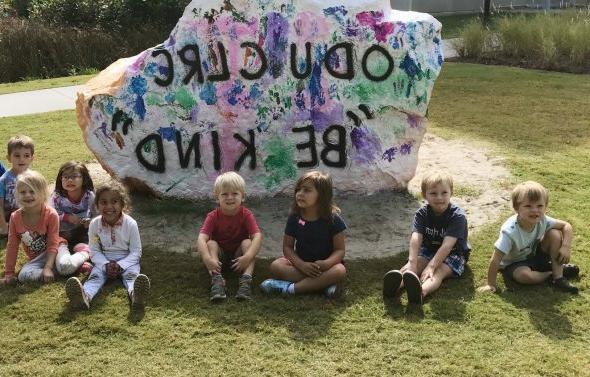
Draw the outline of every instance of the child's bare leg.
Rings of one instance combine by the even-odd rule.
[[[425,268],[429,262],[426,258],[419,256],[417,262],[417,271],[412,271],[416,273],[416,275],[420,276],[422,272]],[[406,271],[410,270],[410,263],[408,262],[399,270],[402,274]],[[403,280],[400,285],[400,290],[404,287]]]
[[[531,270],[531,268],[527,266],[522,266],[515,269],[512,274],[512,278],[517,282],[523,284],[539,284],[543,282],[553,274],[549,271],[544,272],[536,271]]]
[[[424,298],[438,289],[442,283],[443,280],[453,275],[453,273],[450,267],[444,263],[443,263],[436,268],[432,277],[422,282],[422,292]]]
[[[207,241],[207,246],[209,253],[210,257],[214,263],[215,265],[219,265],[219,255],[220,249],[219,245],[216,241],[212,240],[208,240],[210,241]],[[212,275],[211,271],[208,272]]]
[[[244,255],[247,251],[251,244],[252,243],[250,239],[247,239],[243,240],[240,246],[239,251],[240,255]],[[242,273],[243,274],[247,274],[251,276],[252,276],[254,270],[255,264],[255,259],[257,258],[254,258]]]
[[[562,234],[559,230],[555,229],[550,229],[545,235],[540,243],[540,247],[541,251],[550,255],[552,263],[552,272],[554,280],[561,278],[563,275],[563,265],[558,261],[559,251],[561,247],[562,241]]]
[[[344,265],[340,263],[338,263],[326,271],[316,278],[306,277],[296,283],[294,288],[296,293],[302,293],[309,292],[318,291],[338,282],[342,280],[346,275],[346,269]]]
[[[307,277],[297,269],[285,258],[279,258],[271,263],[270,269],[274,277],[278,279],[293,282],[297,282]]]

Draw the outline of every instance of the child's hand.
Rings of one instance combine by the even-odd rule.
[[[42,279],[44,283],[49,283],[53,281],[54,279],[54,274],[51,268],[45,267],[42,272]]]
[[[428,264],[423,271],[421,275],[421,282],[424,282],[429,279],[433,277],[435,268],[432,265]]]
[[[81,219],[79,216],[72,214],[67,216],[67,221],[72,224],[77,225],[78,225],[81,223]]]
[[[92,218],[84,218],[82,219],[81,219],[80,223],[87,229],[88,229],[91,219]]]
[[[122,271],[121,267],[119,266],[117,262],[113,261],[110,262],[105,265],[105,270],[109,279],[115,279],[119,277]]]
[[[218,259],[217,261],[211,258],[203,258],[203,262],[205,265],[207,270],[211,273],[221,273],[222,265],[222,264]]]
[[[296,267],[305,275],[314,278],[319,277],[322,273],[322,271],[320,267],[317,263],[311,262],[302,262],[297,266]]]
[[[252,259],[246,255],[242,255],[242,256],[236,258],[232,260],[232,265],[231,267],[233,271],[240,272],[240,273],[244,271],[249,266],[252,261]]]
[[[558,252],[557,259],[557,260],[560,264],[564,264],[569,263],[570,259],[571,251],[569,247],[567,247],[561,246]]]
[[[329,269],[328,264],[325,260],[319,260],[315,262],[314,263],[319,266],[320,270],[323,272],[328,270]]]
[[[487,292],[495,293],[497,290],[498,289],[494,286],[492,286],[487,284],[477,288],[477,290],[478,292],[483,293],[489,293]]]

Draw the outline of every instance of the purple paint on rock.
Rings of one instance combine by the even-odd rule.
[[[413,128],[420,129],[422,126],[422,118],[418,116],[410,114],[407,115],[407,120],[410,127]]]
[[[395,146],[388,149],[383,153],[382,158],[384,160],[388,160],[386,161],[390,162],[395,159],[395,155],[396,155],[398,150]]]
[[[353,129],[351,133],[351,141],[356,150],[356,154],[352,156],[353,160],[357,163],[362,164],[368,164],[372,162],[376,159],[376,155],[381,151],[381,145],[378,137],[365,126],[360,126]]]
[[[313,108],[310,113],[312,125],[315,131],[318,132],[324,131],[326,129],[330,126],[336,124],[342,124],[344,117],[344,106],[340,103],[333,102],[331,107],[327,109],[327,105],[321,108]]]
[[[408,141],[410,142],[405,143],[400,146],[400,154],[405,155],[407,155],[411,153],[413,144],[413,141]]]
[[[277,78],[281,76],[284,68],[287,57],[287,51],[289,28],[288,20],[279,13],[273,12],[267,13],[267,27],[265,41],[265,52],[268,58],[269,70],[273,78]]]

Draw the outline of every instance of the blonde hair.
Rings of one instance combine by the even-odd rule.
[[[522,202],[526,200],[533,202],[540,200],[544,201],[545,205],[548,206],[549,197],[549,193],[547,189],[543,187],[540,183],[533,181],[527,181],[517,185],[513,190],[511,196],[512,203],[513,209],[517,210]]]
[[[300,215],[301,213],[300,209],[297,205],[296,198],[295,198],[297,191],[299,191],[304,182],[308,181],[313,185],[318,192],[318,202],[319,216],[323,219],[333,221],[333,213],[340,213],[340,209],[335,204],[333,200],[333,183],[329,174],[321,172],[322,171],[312,170],[302,175],[296,182],[294,190],[294,200],[291,208],[291,212]]]
[[[18,148],[30,149],[32,155],[34,155],[34,144],[33,140],[29,137],[25,135],[18,135],[10,138],[7,144],[7,155],[10,156],[13,151]]]
[[[243,178],[237,173],[232,171],[221,174],[217,177],[214,184],[214,196],[216,200],[223,190],[235,191],[239,191],[244,197],[245,193],[245,182]]]
[[[421,182],[421,193],[424,198],[426,194],[426,191],[430,188],[439,184],[447,185],[450,189],[452,196],[453,190],[453,180],[452,176],[448,173],[443,171],[438,171],[434,172],[431,172],[424,176]]]
[[[122,212],[126,213],[130,213],[131,209],[131,202],[128,193],[127,189],[119,181],[111,180],[106,182],[99,185],[95,192],[95,196],[94,205],[97,210],[100,197],[106,192],[111,191],[118,195],[120,200],[122,204]]]
[[[36,171],[32,170],[28,170],[18,175],[16,181],[16,191],[15,195],[18,205],[21,206],[20,200],[21,200],[19,193],[19,188],[24,185],[30,188],[41,198],[43,203],[46,203],[49,196],[48,185],[47,181],[44,176],[40,173]]]

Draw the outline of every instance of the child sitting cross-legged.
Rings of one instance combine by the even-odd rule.
[[[266,293],[276,293],[286,295],[314,292],[323,292],[327,298],[336,298],[342,294],[342,282],[346,275],[346,269],[343,263],[345,252],[345,232],[346,226],[339,214],[340,210],[334,205],[332,180],[329,175],[318,171],[310,171],[299,178],[295,186],[293,202],[290,215],[287,220],[283,241],[283,252],[284,256],[273,261],[270,267],[272,273],[277,279],[268,279],[261,283],[261,290]]]
[[[549,196],[548,191],[539,183],[532,181],[528,181],[515,186],[511,196],[513,208],[516,214],[512,216],[502,225],[499,237],[494,245],[495,249],[489,264],[487,282],[477,290],[483,292],[494,292],[498,289],[496,285],[497,271],[502,270],[505,279],[511,279],[522,284],[539,284],[549,280],[556,289],[577,294],[579,289],[569,283],[568,278],[576,277],[579,273],[579,268],[575,265],[569,264],[573,234],[572,226],[567,222],[546,215]]]
[[[214,184],[214,196],[220,207],[208,213],[198,237],[197,247],[205,266],[211,277],[211,284],[210,301],[223,301],[226,297],[225,279],[222,274],[223,271],[232,270],[240,274],[238,290],[235,297],[239,300],[250,300],[252,279],[255,263],[255,259],[261,247],[262,236],[252,212],[242,205],[245,198],[245,181],[240,175],[234,172],[226,172],[217,177]]]

